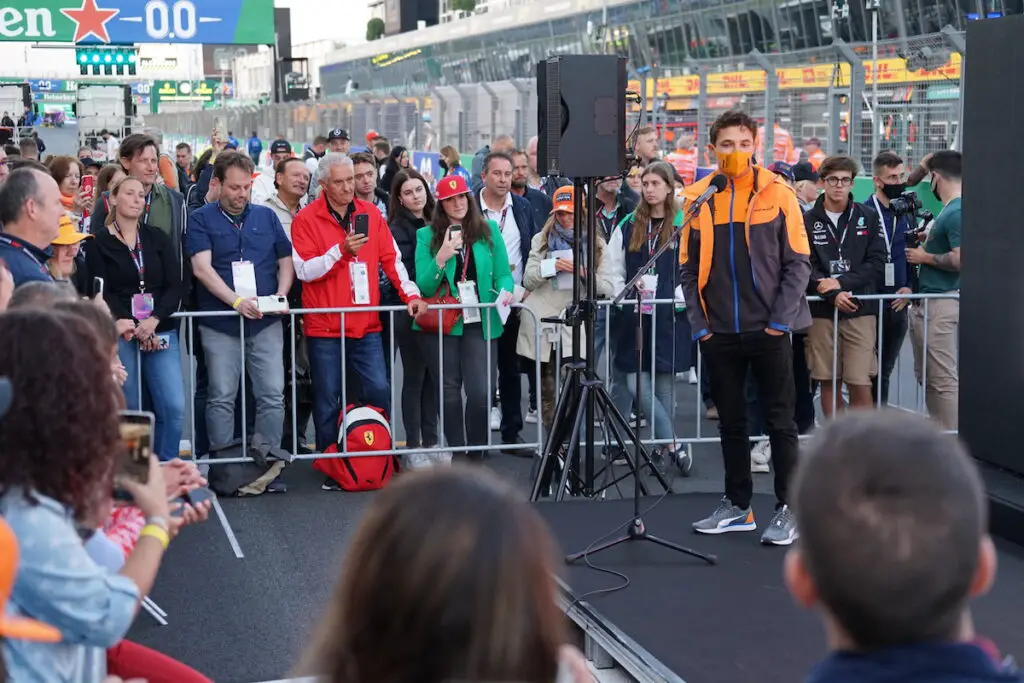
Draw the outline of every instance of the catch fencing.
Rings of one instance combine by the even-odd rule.
[[[669,413],[673,432],[670,437],[657,436],[651,407],[659,400],[657,379],[645,378],[644,396],[635,402],[649,420],[648,426],[639,428],[641,439],[646,446],[666,446],[675,451],[685,447],[690,453],[696,444],[720,444],[719,435],[707,433],[704,408],[707,389],[699,344],[694,343],[692,362],[674,362],[676,369],[692,365],[695,378],[682,371],[672,379],[671,406],[661,406]],[[414,453],[479,452],[515,449],[531,454],[543,452],[545,431],[542,419],[538,419],[536,437],[515,445],[496,443],[490,430],[486,444],[452,447],[444,442],[444,362],[439,356],[439,441],[436,447],[400,447],[367,453],[349,453],[344,439],[336,454],[300,453],[298,437],[309,425],[298,425],[297,341],[293,333],[290,338],[292,365],[284,370],[291,377],[291,412],[285,418],[291,426],[292,441],[289,461]],[[929,345],[929,309],[936,300],[959,300],[959,293],[945,294],[874,295],[858,297],[859,304],[880,311],[899,299],[923,310],[923,330],[917,354],[921,360],[914,372],[907,372],[909,342],[905,340],[894,369],[889,394],[889,407],[927,414],[925,387],[929,387],[930,365],[933,361]],[[606,381],[615,404],[625,416],[634,402],[634,379],[614,367],[613,313],[610,301],[601,301],[604,321],[598,328],[598,375]],[[402,373],[396,372],[396,343],[393,334],[385,351],[391,372],[389,409],[394,443],[401,440],[401,422],[397,408],[401,403]],[[317,309],[295,309],[281,316],[296,324],[299,316],[311,313],[338,314],[343,330],[347,314],[374,311],[390,318],[392,331],[396,316],[409,315],[403,306],[361,307]],[[244,355],[245,320],[233,312],[193,312],[176,314],[184,323],[188,349],[196,350],[195,324],[213,317],[239,317],[239,353]],[[521,315],[531,316],[534,324],[534,348],[539,350],[541,337],[554,324],[541,322],[527,303],[514,305]],[[837,336],[833,336],[833,395],[837,404],[842,398],[841,379],[836,378],[839,356]],[[496,358],[489,343],[487,354],[488,373],[487,396],[493,396]],[[536,382],[538,410],[541,402],[542,368],[540,358],[529,366]],[[189,363],[190,371],[186,374],[190,404],[195,406],[196,386],[195,363]],[[605,422],[595,443],[603,448],[618,443]],[[251,457],[202,459],[201,463],[215,465],[251,462]],[[247,443],[249,406],[242,391],[242,443]],[[650,355],[657,358],[657,316],[645,316],[652,326]],[[694,421],[677,420],[679,407],[695,405]],[[559,366],[569,353],[561,347],[560,334],[554,346],[555,358]],[[197,442],[197,420],[206,418],[192,412],[190,427],[192,444]],[[681,302],[672,300],[655,300],[652,305],[680,308]],[[440,316],[444,309],[463,308],[462,304],[430,306]],[[884,334],[884,316],[878,315],[876,322],[878,339]],[[342,382],[342,407],[349,404],[347,384]],[[562,374],[556,373],[556,400],[562,388]],[[346,367],[345,343],[340,339],[342,367]],[[876,344],[878,368],[882,367],[882,348]],[[241,386],[245,386],[246,365],[242,362]],[[751,433],[751,440],[766,440],[766,435]],[[480,309],[494,308],[496,304],[481,304]],[[626,300],[624,306],[635,306],[635,300]],[[881,402],[881,386],[879,382],[877,399]],[[833,320],[838,321],[839,313],[836,309]]]
[[[888,148],[913,161],[939,149],[960,148],[960,129],[966,48],[964,34],[948,26],[939,33],[903,39],[881,40],[876,44],[837,41],[828,47],[769,54],[754,50],[746,55],[712,59],[667,56],[662,59],[641,49],[625,51],[630,88],[642,94],[644,105],[632,105],[627,113],[631,127],[645,110],[644,121],[658,127],[665,152],[673,149],[686,134],[703,144],[714,117],[731,108],[743,108],[768,124],[777,122],[799,148],[810,136],[819,138],[826,153],[848,153],[867,171],[876,152]],[[188,141],[198,151],[206,147],[217,122],[240,137],[255,132],[266,142],[281,136],[300,148],[336,126],[350,131],[358,147],[365,132],[372,129],[411,150],[434,153],[444,145],[453,145],[464,155],[470,155],[502,134],[512,134],[521,147],[537,130],[537,97],[535,80],[527,78],[472,82],[468,78],[380,91],[361,91],[308,102],[246,106],[147,116],[145,124],[163,129],[167,141]],[[765,160],[773,160],[774,127],[765,125]],[[586,41],[578,42],[576,52],[597,51]]]

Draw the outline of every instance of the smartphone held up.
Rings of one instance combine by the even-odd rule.
[[[124,501],[132,500],[131,494],[115,482],[121,480],[127,480],[143,484],[147,484],[149,477],[150,458],[152,450],[155,416],[152,412],[132,411],[121,411],[119,420],[120,434],[125,451],[120,468],[115,478],[114,499]]]

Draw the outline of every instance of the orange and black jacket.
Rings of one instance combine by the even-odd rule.
[[[812,324],[805,294],[810,275],[809,245],[799,204],[792,189],[771,171],[755,166],[744,177],[733,180],[700,209],[699,214],[683,228],[680,253],[682,286],[694,340],[712,333],[741,333],[761,331],[771,328],[786,332],[804,330]],[[710,186],[711,176],[685,188],[683,214],[688,216],[690,204]]]

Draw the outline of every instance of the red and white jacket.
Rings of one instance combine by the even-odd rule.
[[[381,267],[404,303],[421,297],[415,282],[411,281],[389,227],[376,206],[355,198],[343,218],[344,230],[328,208],[326,196],[322,194],[296,215],[291,226],[294,265],[297,277],[302,283],[302,303],[304,308],[332,308],[355,307],[349,265],[355,261],[365,263],[368,271],[370,306],[380,306],[380,294],[378,272]],[[309,337],[337,338],[341,336],[341,313],[305,314],[304,319],[304,334]],[[382,330],[379,313],[375,311],[345,313],[344,337],[359,338]],[[343,247],[348,231],[353,229],[356,214],[369,214],[369,239],[355,258],[345,252]]]

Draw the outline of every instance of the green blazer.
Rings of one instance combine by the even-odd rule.
[[[492,247],[484,240],[479,240],[472,245],[478,294],[481,304],[494,303],[500,290],[514,292],[514,284],[505,245],[498,226],[494,221],[487,221],[491,232]],[[447,261],[443,269],[439,268],[435,260],[436,252],[432,252],[430,247],[434,229],[428,225],[417,230],[417,242],[415,254],[416,283],[424,297],[433,297],[442,283],[442,276],[447,280],[452,295],[458,299],[456,260],[454,256]],[[482,309],[482,324],[484,338],[489,340],[498,338],[503,333],[503,325],[495,308]],[[463,332],[463,322],[461,317],[451,331],[452,335],[461,336]]]

